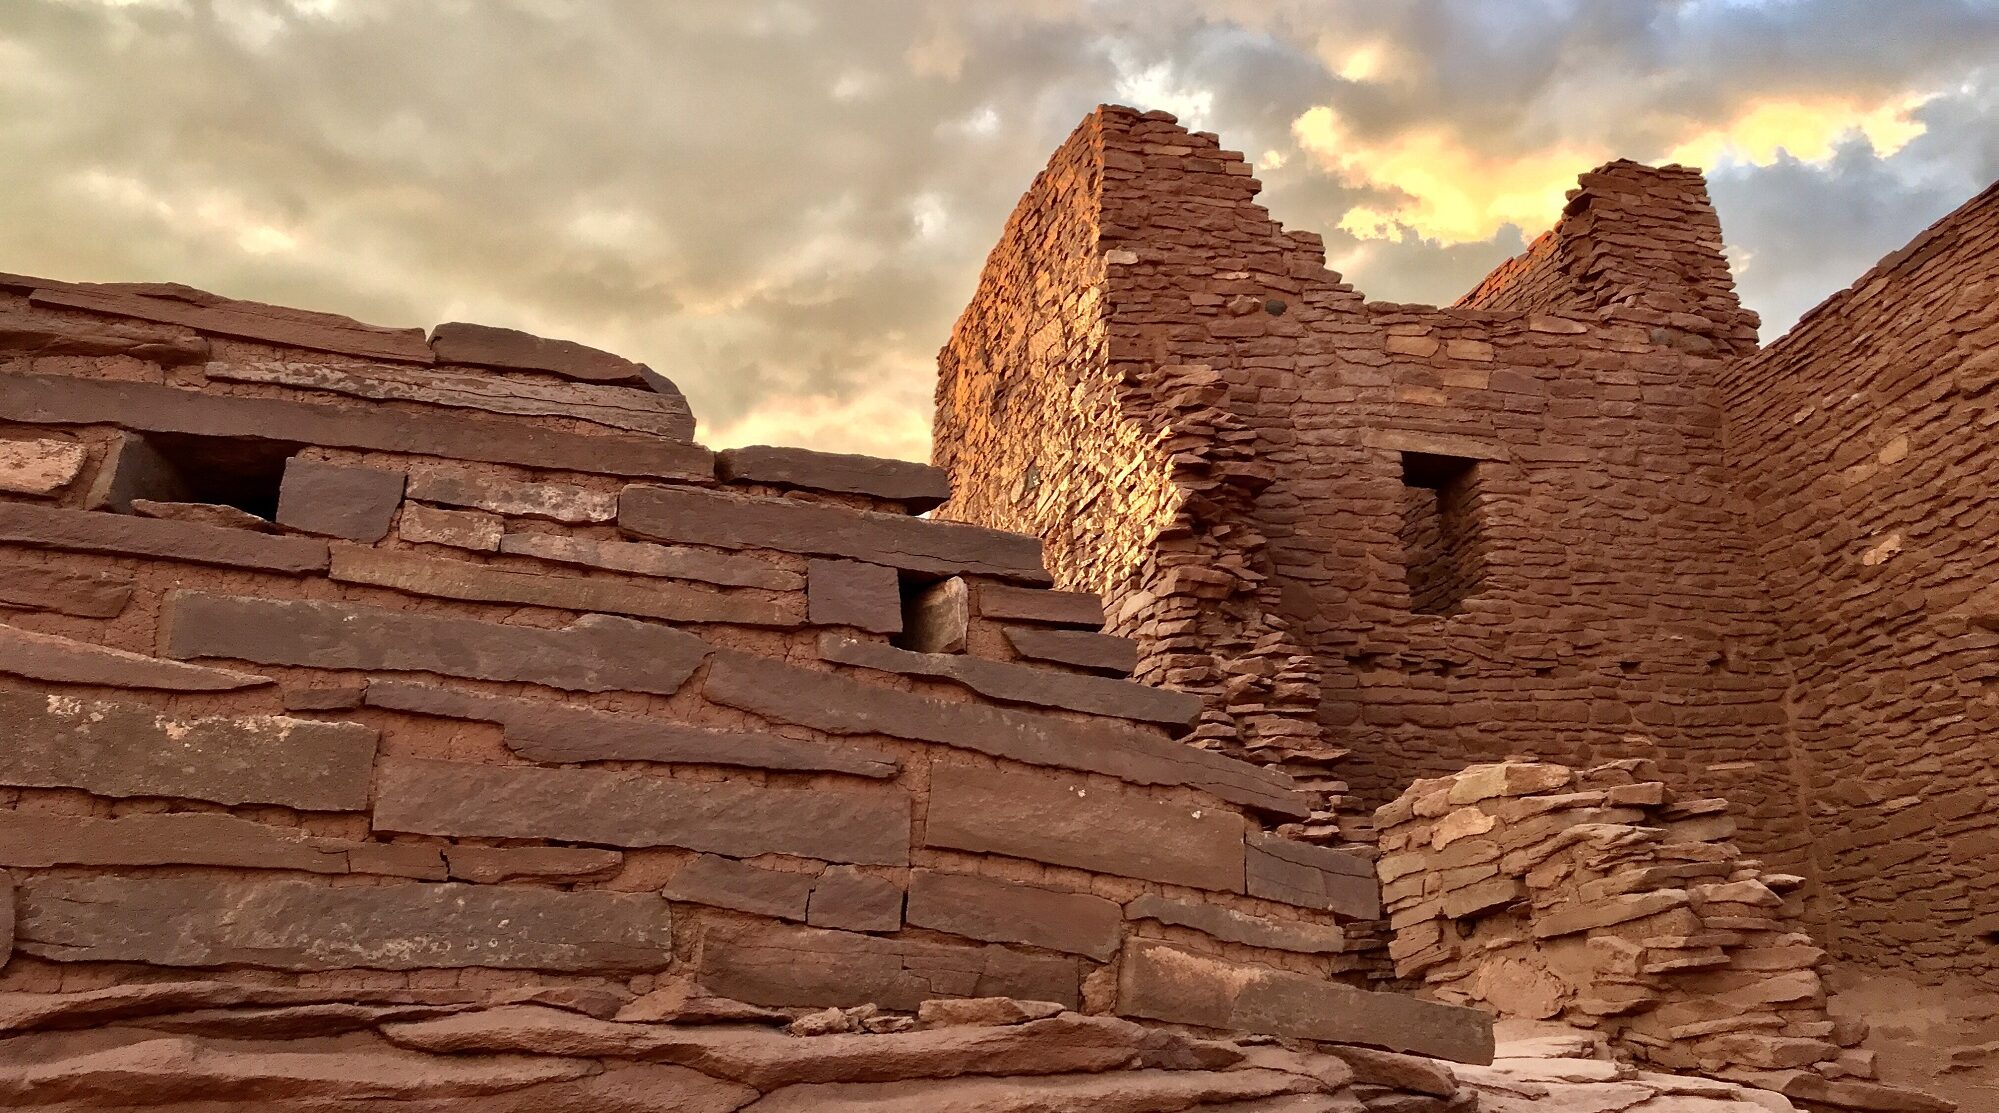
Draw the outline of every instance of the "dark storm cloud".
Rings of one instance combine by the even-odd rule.
[[[469,317],[585,340],[650,362],[680,380],[711,434],[921,455],[934,354],[1014,200],[1075,121],[1102,99],[1167,107],[1261,160],[1271,209],[1291,225],[1321,231],[1353,280],[1376,298],[1449,300],[1523,240],[1520,228],[1489,220],[1455,236],[1412,223],[1397,241],[1359,238],[1336,227],[1352,208],[1407,208],[1421,187],[1337,165],[1298,144],[1298,119],[1316,107],[1333,113],[1353,142],[1391,154],[1415,136],[1482,166],[1568,164],[1574,151],[1654,157],[1771,99],[1851,99],[1855,112],[1921,93],[1924,135],[1881,155],[1851,141],[1819,163],[1773,156],[1722,170],[1714,187],[1752,305],[1785,319],[1991,177],[1999,106],[1974,64],[1999,49],[1999,17],[1989,2],[1745,2],[1224,0],[646,2],[562,0],[8,0],[0,5],[0,268],[86,280],[165,279],[402,325]]]

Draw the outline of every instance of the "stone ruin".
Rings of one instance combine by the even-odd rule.
[[[1698,171],[1617,161],[1583,174],[1555,226],[1449,307],[1370,302],[1326,266],[1321,239],[1274,222],[1244,156],[1162,114],[1106,105],[1086,118],[1020,200],[939,357],[934,456],[954,488],[938,516],[1039,535],[1058,586],[1102,595],[1111,631],[1138,644],[1137,678],[1202,697],[1191,744],[1287,774],[1312,797],[1312,815],[1278,830],[1301,842],[1379,856],[1389,921],[1346,931],[1367,976],[1520,1019],[1587,1022],[1623,1054],[1676,1070],[1731,1071],[1833,1108],[1927,1109],[1874,1077],[1999,1108],[1999,719],[1999,593],[1985,554],[1999,530],[1999,448],[1990,435],[1999,378],[1999,185],[1984,191],[1760,349],[1756,317],[1737,302],[1717,220]],[[1812,991],[1773,1008],[1737,1008],[1726,984],[1808,980]],[[1486,801],[1462,779],[1515,775],[1586,787]]]
[[[1891,480],[1928,442],[1825,457],[1839,483],[1728,462],[1849,415],[1772,401],[1761,441],[1729,435],[1716,389],[1779,391],[1812,359],[1754,346],[1753,319],[1735,307],[1697,175],[1618,164],[1590,176],[1560,226],[1454,310],[1369,305],[1323,269],[1316,241],[1270,224],[1242,161],[1157,114],[1100,109],[1024,198],[940,364],[939,467],[772,447],[703,449],[681,392],[653,370],[584,346],[468,323],[399,330],[161,284],[84,284],[0,274],[0,1103],[22,1109],[647,1111],[828,1110],[1315,1113],[1949,1111],[1952,1102],[1883,1076],[1882,1038],[1827,988],[1898,920],[1861,915],[1881,881],[1840,872],[1894,854],[1898,896],[1952,932],[1990,810],[1963,743],[1981,697],[1960,691],[1950,723],[1901,719],[1986,643],[1977,600],[1902,585],[1877,598],[1833,577],[1942,574],[1917,556],[1950,542],[1912,524],[1855,570],[1832,566],[1858,525],[1798,535],[1786,498],[1881,499],[1880,522],[1921,512]],[[1885,266],[1948,272],[1916,326],[1891,312],[1825,374],[1920,341],[1936,360],[1991,328],[1991,276],[1961,263],[1980,241],[1964,215]],[[1889,671],[1872,620],[1911,596],[1956,618],[1902,629],[1928,651]],[[1985,386],[1965,372],[1903,380],[1932,417]],[[1979,970],[1930,934],[1905,957],[1930,975]],[[1950,763],[1880,759],[1933,729]],[[1859,310],[1820,312],[1793,338],[1866,325]],[[1755,571],[1792,544],[1813,546],[1778,586]],[[1829,617],[1782,606],[1798,590],[1858,609]],[[1860,699],[1818,691],[1871,668]],[[1839,747],[1868,777],[1811,764]]]

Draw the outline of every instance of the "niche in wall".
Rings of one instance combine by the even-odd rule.
[[[1413,613],[1447,615],[1461,612],[1464,601],[1484,588],[1486,570],[1478,460],[1420,452],[1400,453],[1403,493],[1401,540]]]
[[[298,445],[251,438],[126,433],[112,450],[97,479],[88,503],[92,508],[130,513],[132,500],[229,506],[267,520],[274,519],[286,459],[298,451]]]

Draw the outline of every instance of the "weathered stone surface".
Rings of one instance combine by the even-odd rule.
[[[820,639],[820,655],[829,661],[904,675],[952,680],[991,699],[1059,708],[1099,715],[1157,723],[1185,731],[1202,709],[1199,696],[1129,682],[949,653],[919,653],[827,632]]]
[[[398,1045],[446,1055],[519,1053],[590,1057],[626,1056],[681,1065],[767,1091],[793,1085],[836,1081],[879,1082],[987,1074],[1024,1075],[1106,1071],[1137,1065],[1185,1070],[1218,1069],[1241,1062],[1242,1053],[1224,1045],[1200,1042],[1114,1018],[1063,1013],[1016,1024],[942,1028],[884,1036],[865,1034],[831,1034],[803,1038],[743,1025],[696,1027],[606,1022],[548,1008],[515,1006],[467,1012],[431,1020],[384,1025],[384,1035]],[[830,935],[791,929],[793,935]]]
[[[1452,1067],[1434,1059],[1347,1045],[1327,1045],[1323,1051],[1343,1061],[1352,1069],[1356,1082],[1446,1098],[1453,1097],[1458,1088]],[[1667,1109],[1656,1113],[1671,1113]]]
[[[633,485],[621,496],[618,522],[625,531],[646,538],[740,549],[766,549],[820,556],[843,557],[906,570],[943,575],[975,572],[1037,585],[1050,582],[1040,563],[1038,540],[979,527],[775,498],[756,498],[685,488]]]
[[[327,405],[285,399],[232,397],[156,384],[53,376],[9,375],[0,380],[0,420],[59,425],[107,424],[141,432],[181,433],[432,456],[462,460],[663,479],[705,481],[712,477],[712,454],[706,448],[648,436],[571,434],[547,429],[524,429],[519,421],[454,414],[437,416]]]
[[[444,879],[444,860],[437,847],[396,847],[393,855],[371,853],[387,846],[311,836],[296,828],[277,827],[231,816],[209,813],[132,814],[111,819],[0,812],[0,864],[20,867],[197,865],[249,869],[282,869],[326,874],[374,873]]]
[[[227,981],[136,982],[94,990],[57,993],[0,992],[0,1032],[12,1033],[48,1029],[85,1028],[185,1011],[255,1008],[286,1008],[319,1003],[365,1005],[474,1003],[483,997],[475,991],[455,990],[370,989],[352,986],[324,987],[269,986]]]
[[[559,417],[587,421],[610,428],[686,441],[691,439],[695,423],[683,400],[677,407],[666,397],[647,389],[546,382],[527,377],[444,369],[432,370],[383,367],[351,367],[289,362],[211,362],[203,369],[211,380],[269,383],[376,400],[397,400],[508,415]]]
[[[1073,1009],[1078,1004],[1080,976],[1077,958],[1033,955],[996,945],[930,942],[779,925],[723,925],[709,928],[701,948],[700,981],[717,993],[758,1004],[801,1007],[846,1006],[874,1003],[886,1008],[913,1010],[923,1001],[940,996],[1006,996],[1055,1001]]]
[[[604,541],[560,535],[511,533],[502,538],[499,551],[555,561],[666,578],[695,580],[720,585],[791,591],[806,587],[806,577],[747,554],[723,553],[703,549],[636,542]]]
[[[1052,1002],[1021,1001],[1013,998],[995,997],[964,999],[941,999],[923,1002],[917,1011],[919,1025],[934,1028],[958,1026],[1002,1026],[1019,1024],[1055,1016],[1065,1011],[1062,1006]]]
[[[595,383],[640,384],[639,365],[614,354],[571,341],[539,337],[519,330],[464,322],[448,322],[437,325],[431,332],[430,344],[440,362],[546,372],[577,381]]]
[[[364,705],[366,682],[359,683],[304,686],[287,686],[282,689],[280,698],[282,706],[288,711],[333,711],[350,710]]]
[[[209,342],[187,329],[129,321],[94,319],[87,321],[36,313],[16,306],[0,307],[0,351],[12,356],[128,356],[172,366],[204,361],[209,355]]]
[[[712,854],[702,854],[680,868],[661,891],[669,899],[730,909],[785,920],[804,921],[815,879],[813,874],[772,870]]]
[[[1256,947],[1305,953],[1339,954],[1345,948],[1344,934],[1338,926],[1276,919],[1251,915],[1212,904],[1178,901],[1147,892],[1124,906],[1124,915],[1133,920],[1151,919],[1164,924],[1192,928],[1219,940]]]
[[[891,690],[853,679],[742,654],[720,652],[704,684],[704,694],[713,701],[775,719],[840,734],[880,734],[956,747],[1031,764],[1101,773],[1140,785],[1194,785],[1225,800],[1279,815],[1303,818],[1310,809],[1285,776],[1118,724],[1080,724],[1030,712],[939,699]]]
[[[755,1105],[759,1113],[1040,1113],[1148,1113],[1156,1110],[1223,1109],[1254,1113],[1335,1113],[1355,1107],[1350,1103],[1332,1103],[1311,1097],[1324,1089],[1314,1080],[1275,1070],[1243,1069],[1224,1072],[1148,1070],[1125,1070],[1046,1077],[959,1078],[895,1083],[835,1083],[789,1086],[768,1095]],[[1291,1094],[1308,1104],[1280,1104]]]
[[[532,761],[555,763],[598,761],[646,761],[737,766],[766,769],[838,772],[874,778],[893,777],[899,768],[895,756],[873,748],[839,743],[802,740],[758,732],[721,730],[671,722],[660,717],[602,712],[555,702],[489,696],[430,685],[377,681],[368,686],[368,705],[427,715],[501,723],[508,748]]]
[[[1303,907],[1334,911],[1357,919],[1372,920],[1381,916],[1380,890],[1372,863],[1349,852],[1292,841],[1261,833],[1251,833],[1246,843],[1247,890],[1250,895]]]
[[[332,550],[329,575],[335,580],[389,588],[413,594],[477,602],[491,602],[635,616],[679,622],[775,626],[794,626],[803,620],[803,609],[795,599],[778,601],[669,584],[651,584],[520,571],[471,563],[460,559],[342,545]]]
[[[136,498],[129,501],[130,512],[141,517],[187,522],[270,533],[278,532],[270,521],[242,509],[224,504],[192,502],[165,502]]]
[[[66,284],[60,287],[37,289],[30,298],[32,304],[61,307],[190,327],[204,332],[358,356],[429,364],[434,358],[420,330],[387,328],[369,325],[338,315],[231,299],[176,284]]]
[[[324,571],[329,563],[326,543],[312,539],[263,535],[244,530],[118,514],[68,510],[17,503],[0,503],[0,541],[67,550],[145,557],[255,570],[295,573]]]
[[[177,467],[144,436],[121,431],[111,443],[85,497],[84,509],[130,513],[135,499],[178,500],[191,496],[189,484]]]
[[[452,506],[471,507],[504,515],[542,518],[563,523],[580,524],[611,521],[617,514],[617,496],[570,484],[547,482],[525,482],[457,470],[426,468],[412,474],[407,492],[409,499]]]
[[[1076,779],[1055,775],[938,764],[932,768],[930,805],[922,845],[1009,856],[1129,877],[1237,893],[1243,890],[1243,817],[1226,811],[1165,804],[1139,791],[1086,787]]]
[[[500,550],[506,521],[501,516],[477,510],[452,510],[408,502],[402,508],[396,531],[402,539],[417,544],[429,543],[487,552]]]
[[[833,862],[897,865],[908,861],[910,814],[909,797],[893,786],[857,787],[849,790],[783,788],[739,783],[678,781],[646,773],[483,765],[412,759],[383,761],[373,821],[377,830],[465,837],[534,838],[625,847],[676,846],[736,857],[781,853]]]
[[[855,561],[815,559],[808,563],[809,622],[814,625],[849,626],[876,633],[898,633],[904,628],[898,575],[892,568]]]
[[[851,866],[830,866],[821,874],[811,893],[806,920],[813,927],[880,932],[895,931],[902,926],[904,890],[892,880],[865,874]]]
[[[60,961],[134,961],[166,966],[259,966],[303,970],[347,968],[411,969],[479,966],[597,973],[664,969],[672,957],[667,903],[655,895],[448,884],[403,883],[366,887],[332,887],[317,881],[114,877],[80,878],[37,877],[22,886],[19,947],[25,952]]]
[[[387,535],[404,493],[406,476],[402,472],[378,468],[330,463],[296,457],[286,462],[277,511],[278,523],[307,532],[367,543],[377,542]]]
[[[1003,584],[982,584],[977,593],[977,613],[985,618],[1100,629],[1106,619],[1102,603],[1095,593],[1035,589]]]
[[[476,1103],[480,1109],[502,1110],[494,1102],[597,1073],[598,1064],[577,1060],[513,1057],[460,1061],[396,1051],[372,1041],[330,1053],[324,1048],[277,1050],[187,1036],[172,1036],[45,1057],[0,1080],[0,1101],[14,1107],[51,1105],[56,1108],[215,1108],[219,1101],[237,1102],[244,1108],[355,1108],[357,1103],[389,1102],[408,1113],[435,1113]],[[506,1113],[527,1113],[513,1106]]]
[[[1108,960],[1119,949],[1121,910],[1117,903],[1088,894],[1062,891],[1008,881],[918,868],[911,872],[906,920],[911,925],[990,942],[1015,943],[1088,956],[1100,962]]]
[[[1050,629],[1022,626],[1003,627],[1004,636],[1017,653],[1027,658],[1064,664],[1117,676],[1128,676],[1138,665],[1137,645],[1131,639],[1089,631]]]
[[[939,469],[920,463],[856,455],[828,453],[789,447],[751,446],[722,451],[717,457],[717,477],[726,482],[747,483],[858,495],[902,503],[914,514],[942,505],[950,496],[949,478]]]
[[[10,873],[0,869],[0,967],[4,967],[11,958],[15,939],[17,903],[13,878]]]
[[[95,618],[114,618],[122,612],[132,596],[133,582],[129,577],[115,574],[71,571],[45,564],[30,564],[0,561],[0,607],[45,611]]]
[[[916,596],[909,610],[909,628],[897,642],[904,648],[923,653],[963,653],[966,649],[970,631],[970,590],[966,579],[960,576],[948,578],[930,586]]]
[[[628,619],[589,614],[560,629],[540,629],[334,602],[254,599],[178,590],[169,596],[166,609],[166,654],[176,658],[216,657],[303,667],[427,672],[478,679],[533,682],[574,691],[623,690],[671,695],[710,653],[707,644],[685,632]]]
[[[1124,949],[1116,1009],[1122,1015],[1228,1030],[1241,1030],[1340,1043],[1361,1044],[1460,1062],[1483,1063],[1492,1061],[1492,1018],[1476,1010],[1432,1003],[1400,994],[1363,991],[1315,977],[1198,955],[1155,941],[1133,940]]]
[[[450,846],[443,849],[449,876],[455,880],[493,884],[522,880],[547,880],[578,881],[604,877],[615,873],[624,858],[619,852],[589,848],[545,847],[528,846],[499,848],[467,846]]]
[[[56,439],[0,440],[0,491],[38,496],[51,496],[76,480],[88,458],[88,450],[79,442]]]
[[[50,634],[38,633],[11,626],[0,626],[0,673],[46,682],[179,691],[223,691],[272,684],[269,677],[160,659]]]
[[[352,811],[366,808],[377,732],[361,724],[313,722],[272,715],[233,717],[172,717],[140,704],[73,698],[52,693],[0,691],[0,783],[19,786],[80,788],[97,795],[178,797],[232,804],[274,804],[314,811]]]

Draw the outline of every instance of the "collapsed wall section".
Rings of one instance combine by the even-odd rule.
[[[1790,731],[1810,771],[1804,790],[1816,832],[1815,861],[1829,898],[1830,946],[1839,957],[1924,978],[1967,977],[1978,994],[1999,993],[1999,889],[1990,866],[1999,854],[1999,707],[1991,688],[1999,609],[1989,556],[1999,536],[1999,507],[1989,477],[1999,473],[1999,450],[1991,437],[1999,362],[1999,188],[1989,188],[1800,320],[1786,336],[1727,370],[1723,383],[1731,464],[1778,610],[1780,645],[1795,670]]]
[[[1052,590],[1035,538],[912,516],[945,498],[942,475],[923,465],[766,447],[712,453],[696,444],[677,391],[641,366],[526,336],[392,330],[161,286],[81,287],[8,276],[0,286],[0,617],[0,992],[32,1014],[83,993],[177,982],[313,1005],[554,1003],[608,1008],[710,995],[773,1010],[866,1005],[906,1014],[930,999],[1002,995],[1159,1021],[1251,1030],[1474,1060],[1490,1053],[1490,1025],[1476,1012],[1359,990],[1344,926],[1380,914],[1369,862],[1266,830],[1309,817],[1313,802],[1283,774],[1182,744],[1201,700],[1131,682],[1132,646],[1102,632],[1095,598]],[[1242,1002],[1250,984],[1282,991],[1284,1008]]]

